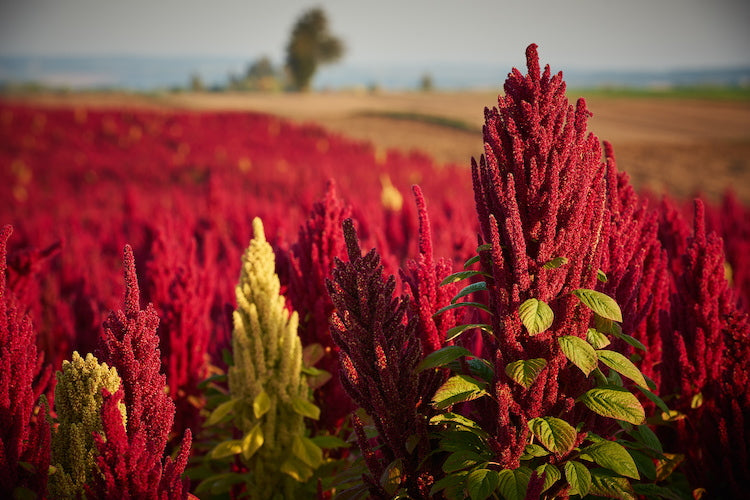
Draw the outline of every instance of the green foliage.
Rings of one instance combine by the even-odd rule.
[[[313,8],[304,13],[297,21],[292,31],[286,50],[286,59],[287,67],[294,89],[304,91],[309,89],[311,81],[319,65],[334,62],[341,58],[344,52],[344,44],[340,39],[329,33],[327,16],[321,8]]]
[[[58,425],[52,436],[52,463],[54,470],[49,479],[49,490],[54,498],[76,498],[84,493],[84,487],[93,474],[97,474],[96,457],[98,453],[94,440],[94,433],[102,433],[101,408],[103,403],[102,388],[114,394],[122,383],[114,367],[110,368],[106,363],[99,364],[97,359],[89,352],[84,359],[74,350],[71,361],[63,361],[62,371],[57,372],[57,384],[55,388],[55,407],[57,415]],[[124,422],[126,417],[125,404],[121,402],[120,407]]]
[[[551,308],[544,302],[534,298],[530,298],[523,302],[519,308],[519,314],[521,321],[526,328],[529,334],[533,336],[538,334],[550,328],[554,319],[554,314]]]
[[[516,361],[508,364],[505,369],[506,374],[513,380],[527,389],[532,385],[536,378],[547,365],[547,361],[543,358],[535,358],[533,359]]]

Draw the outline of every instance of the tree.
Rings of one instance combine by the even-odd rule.
[[[287,48],[287,66],[293,88],[304,91],[309,89],[312,78],[316,71],[319,64],[325,64],[334,62],[341,58],[344,52],[344,45],[342,41],[328,32],[328,22],[325,12],[319,8],[314,8],[304,13],[298,20],[293,28]]]

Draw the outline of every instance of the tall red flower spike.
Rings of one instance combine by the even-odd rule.
[[[41,498],[45,494],[50,460],[50,428],[43,410],[38,407],[39,394],[35,387],[35,380],[40,374],[40,358],[37,353],[36,336],[29,317],[25,315],[7,286],[6,279],[7,242],[12,232],[12,227],[7,225],[0,228],[0,496],[7,498],[26,497],[32,492]]]
[[[406,318],[408,297],[394,298],[395,276],[385,278],[379,255],[374,249],[363,256],[351,218],[343,223],[349,263],[337,259],[328,288],[335,310],[331,320],[331,332],[340,349],[342,384],[350,396],[371,418],[378,432],[377,444],[373,445],[365,436],[360,419],[355,415],[353,421],[361,449],[370,472],[368,482],[372,495],[379,498],[387,495],[380,485],[380,478],[388,466],[396,460],[401,460],[405,488],[411,498],[425,498],[429,490],[429,483],[419,472],[420,463],[428,451],[419,448],[409,452],[408,443],[416,438],[418,442],[426,443],[425,418],[419,412],[429,411],[428,401],[422,399],[430,396],[419,392],[420,381],[414,370],[421,357],[420,341],[417,335],[417,318]]]
[[[498,368],[516,360],[543,357],[549,362],[528,390],[513,382],[500,370],[494,387],[496,403],[493,422],[481,421],[496,438],[497,459],[503,468],[516,468],[527,441],[529,419],[550,414],[563,415],[574,408],[574,400],[590,382],[573,370],[561,370],[567,362],[554,338],[565,335],[585,336],[592,315],[568,292],[580,288],[595,288],[609,237],[605,167],[598,138],[585,130],[589,113],[582,98],[574,107],[567,102],[562,73],[551,76],[549,65],[541,73],[535,44],[531,44],[526,51],[528,74],[524,76],[515,68],[505,82],[505,95],[498,98],[498,107],[485,110],[484,140],[485,152],[478,164],[472,159],[474,190],[482,237],[492,248],[481,252],[483,270],[492,276],[487,279],[494,337],[486,337],[489,353]],[[555,314],[555,321],[550,330],[531,337],[524,330],[518,314],[519,306],[530,297],[549,303]],[[549,270],[545,264],[557,258],[567,258],[567,264]]]
[[[319,343],[323,350],[324,354],[316,366],[333,374],[332,378],[315,391],[315,396],[322,409],[320,425],[332,431],[339,427],[346,416],[354,409],[338,377],[338,349],[330,333],[330,318],[334,308],[326,288],[326,280],[330,278],[336,258],[345,259],[346,249],[341,227],[344,220],[351,216],[351,208],[337,197],[334,183],[331,179],[328,183],[324,198],[314,204],[310,216],[299,230],[298,241],[292,246],[289,261],[289,286],[286,293],[292,307],[300,316],[299,333],[303,346]]]
[[[179,479],[188,459],[191,439],[190,429],[186,429],[177,460],[163,458],[174,418],[175,405],[165,391],[166,379],[160,372],[161,365],[157,330],[159,319],[151,304],[144,310],[140,309],[140,295],[132,249],[126,245],[124,253],[124,272],[126,288],[124,310],[111,313],[104,323],[100,359],[116,368],[122,382],[121,391],[106,397],[102,410],[103,436],[95,437],[100,454],[97,460],[102,474],[92,488],[92,494],[97,498],[187,498],[187,483]],[[126,425],[124,425],[119,410],[119,401],[124,401],[126,409]]]

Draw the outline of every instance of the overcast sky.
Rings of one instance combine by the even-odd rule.
[[[348,49],[344,61],[355,64],[458,61],[523,66],[523,51],[530,42],[539,43],[541,60],[556,67],[621,69],[692,68],[711,66],[750,65],[750,0],[547,0],[525,1],[455,0],[450,1],[406,0],[321,0],[316,2],[289,0],[0,0],[0,55],[94,55],[241,56],[251,60],[266,54],[277,62],[283,61],[284,47],[293,22],[305,9],[321,5],[328,14],[331,30],[345,41]]]

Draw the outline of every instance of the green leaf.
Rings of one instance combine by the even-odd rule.
[[[323,462],[323,451],[317,444],[307,437],[297,435],[294,438],[292,445],[292,452],[294,456],[298,458],[307,465],[314,469],[321,465]]]
[[[536,378],[547,365],[547,361],[543,358],[535,358],[533,359],[516,361],[508,364],[505,369],[506,374],[513,380],[527,389],[531,386]]]
[[[539,445],[535,443],[525,445],[524,453],[520,459],[523,460],[529,460],[533,458],[543,457],[549,455],[550,452]]]
[[[311,367],[321,360],[325,354],[325,350],[320,343],[313,343],[308,345],[303,348],[303,365],[307,367]]]
[[[442,469],[446,474],[450,474],[462,470],[469,468],[479,463],[487,461],[481,455],[473,451],[467,450],[462,450],[451,454],[448,457],[443,464]]]
[[[433,318],[449,310],[464,306],[475,307],[488,313],[492,314],[488,306],[482,303],[474,302],[460,302],[451,304],[440,309],[432,315]]]
[[[635,494],[651,499],[654,498],[663,498],[669,500],[684,500],[685,497],[682,496],[672,489],[654,484],[644,483],[632,485]],[[692,498],[702,498],[694,494]]]
[[[271,405],[271,401],[269,396],[264,389],[261,393],[256,396],[253,402],[253,411],[256,418],[260,418],[266,413],[270,410]]]
[[[477,328],[481,329],[489,333],[492,333],[492,326],[485,324],[466,324],[454,327],[450,329],[446,332],[446,341],[452,341],[463,333],[469,330]]]
[[[636,500],[635,493],[628,479],[621,477],[615,477],[603,469],[595,469],[591,471],[592,482],[590,492],[596,495],[619,500]]]
[[[466,269],[470,266],[480,261],[481,257],[479,255],[475,255],[465,261],[464,266],[463,264],[464,269]]]
[[[634,461],[639,472],[648,479],[652,481],[656,479],[656,467],[652,459],[644,453],[637,450],[628,449],[627,451]]]
[[[472,293],[479,291],[487,291],[487,286],[486,282],[483,281],[470,284],[465,287],[460,291],[451,299],[451,304],[456,303],[459,299],[464,297]]]
[[[563,336],[558,338],[558,342],[565,356],[587,376],[597,367],[598,359],[596,352],[592,346],[581,338],[574,336]]]
[[[646,447],[659,453],[663,453],[663,449],[659,439],[653,431],[646,425],[640,425],[635,427],[630,434],[639,442],[646,446]]]
[[[462,356],[468,356],[472,355],[471,351],[463,347],[452,345],[444,347],[433,352],[426,356],[416,367],[416,372],[418,373],[428,369],[443,366]]]
[[[314,420],[318,420],[320,415],[320,409],[315,404],[308,400],[304,398],[293,398],[291,402],[293,410],[297,413],[305,417],[310,418]]]
[[[647,347],[643,344],[637,339],[627,334],[621,332],[613,334],[618,338],[622,340],[635,348],[643,351],[647,351]]]
[[[593,328],[589,328],[587,332],[587,342],[592,345],[595,349],[601,349],[611,344],[611,342],[607,336],[599,331]]]
[[[236,399],[231,399],[221,404],[213,410],[207,419],[205,425],[207,427],[215,425],[218,423],[233,410],[235,405],[237,401]]]
[[[487,394],[485,387],[486,384],[466,375],[453,375],[436,391],[431,404],[437,409],[444,409],[456,403],[473,400],[483,396]]]
[[[530,419],[527,424],[529,429],[536,438],[548,449],[553,452],[560,454],[566,453],[572,449],[577,436],[576,430],[569,424],[563,420],[554,417],[547,416]]]
[[[542,491],[546,491],[548,489],[556,482],[562,477],[560,470],[555,466],[549,463],[545,463],[540,466],[536,469],[537,475],[544,478],[544,483]]]
[[[633,459],[626,449],[618,443],[613,441],[599,441],[581,450],[581,458],[585,456],[589,457],[600,466],[610,470],[617,474],[635,479],[641,479],[637,468]]]
[[[389,464],[383,472],[380,479],[380,485],[389,495],[393,496],[401,484],[401,480],[403,472],[403,464],[401,459],[396,459]]]
[[[457,428],[461,428],[472,432],[477,433],[483,437],[486,437],[486,432],[482,430],[480,426],[474,421],[462,415],[450,412],[444,412],[432,417],[429,421],[429,425],[451,424],[452,427]]]
[[[206,477],[196,488],[194,492],[195,495],[200,495],[205,498],[204,494],[214,495],[218,495],[229,492],[234,485],[244,482],[245,478],[242,474],[234,473],[222,473]]]
[[[321,448],[325,449],[329,449],[346,448],[351,447],[349,443],[335,436],[327,435],[319,435],[314,437],[310,438],[311,441]]]
[[[572,292],[581,302],[592,310],[597,314],[605,318],[620,322],[622,322],[622,314],[619,306],[614,299],[598,291],[587,289],[577,289]]]
[[[436,497],[438,492],[445,490],[451,490],[460,488],[462,489],[465,480],[468,473],[463,471],[462,473],[450,474],[445,476],[434,483],[430,491],[430,498]],[[447,493],[445,498],[452,498]]]
[[[597,330],[603,333],[615,335],[622,334],[622,329],[620,325],[616,322],[611,319],[605,318],[599,315],[595,315],[594,320],[594,325]]]
[[[563,265],[568,263],[568,259],[564,257],[557,257],[545,263],[542,267],[546,269],[555,269],[560,267]]]
[[[640,370],[627,358],[618,352],[609,350],[598,350],[597,355],[600,361],[611,369],[632,380],[641,387],[647,388],[646,382]]]
[[[475,432],[468,430],[459,430],[447,433],[440,441],[439,446],[441,450],[453,453],[459,451],[473,451],[480,454],[486,450],[487,446],[480,436]]]
[[[583,464],[572,460],[565,463],[564,468],[565,476],[568,482],[576,493],[582,497],[585,497],[589,492],[591,485],[591,475],[587,467]],[[572,490],[571,494],[575,493]]]
[[[287,457],[281,465],[280,470],[294,479],[299,482],[305,482],[311,478],[314,472],[314,470],[300,459],[293,455]]]
[[[209,457],[213,459],[219,459],[227,457],[241,453],[243,449],[242,446],[242,441],[238,439],[233,439],[231,440],[223,441],[214,447],[209,453]]]
[[[607,276],[600,268],[598,271],[597,269],[597,278],[599,282],[605,283],[608,281],[608,277]]]
[[[466,361],[471,375],[478,377],[487,382],[490,383],[494,382],[495,376],[494,368],[491,362],[482,358],[471,358]]]
[[[473,471],[467,476],[466,483],[467,491],[471,500],[486,500],[493,492],[497,488],[499,480],[499,476],[497,471],[486,469],[478,469]]]
[[[651,401],[663,412],[670,414],[671,411],[664,401],[657,395],[650,390],[640,386],[635,386]]]
[[[536,335],[546,330],[552,325],[554,318],[554,314],[551,308],[544,302],[534,298],[530,298],[523,302],[519,308],[519,315],[522,322],[531,336]]]
[[[241,443],[242,453],[244,460],[249,460],[252,456],[264,443],[264,437],[262,428],[259,422],[243,437]]]
[[[500,471],[499,476],[498,489],[506,500],[524,500],[532,471],[527,467],[522,466],[514,470],[506,469]]]
[[[639,425],[643,423],[645,419],[645,412],[641,404],[635,396],[627,390],[622,388],[609,386],[610,387],[598,387],[591,389],[579,398],[589,409],[600,415],[625,421],[635,425]]]
[[[482,274],[480,271],[472,270],[466,271],[460,271],[452,274],[443,279],[439,285],[442,286],[453,283],[475,276]]]

